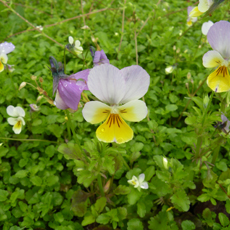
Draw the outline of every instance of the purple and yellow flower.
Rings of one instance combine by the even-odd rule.
[[[199,0],[199,2],[198,6],[193,8],[191,12],[189,14],[190,17],[197,17],[208,11],[212,6],[214,2],[214,0]]]
[[[228,69],[230,66],[230,46],[229,42],[230,34],[230,23],[226,21],[219,21],[214,24],[209,30],[207,36],[208,41],[211,46],[214,49],[204,54],[203,59],[203,65],[207,68],[212,68],[217,67],[217,69],[212,73],[208,76],[207,81],[208,86],[214,91],[219,93],[220,92],[225,92],[230,90],[230,78]]]
[[[104,123],[99,126],[96,132],[96,135],[99,140],[105,142],[116,142],[120,144],[128,141],[133,138],[133,131],[125,121],[125,120],[135,122],[140,121],[146,117],[147,113],[146,103],[138,99],[145,95],[148,89],[150,81],[150,77],[146,71],[140,66],[132,66],[121,69],[121,70],[109,64],[97,65],[90,71],[87,84],[89,89],[100,101],[95,101],[87,102],[84,107],[82,113],[85,120],[93,124],[96,124],[105,121]]]
[[[55,104],[57,108],[65,110],[66,109],[70,108],[74,110],[77,110],[81,98],[81,94],[83,90],[88,90],[87,84],[87,80],[89,73],[90,69],[86,69],[75,74],[71,75],[65,79],[60,79],[58,83],[57,91],[54,103]]]
[[[4,64],[7,64],[8,59],[7,54],[11,52],[15,49],[15,47],[12,43],[4,42],[5,43],[1,43],[0,46],[0,71],[1,73],[4,69]]]
[[[7,107],[7,114],[11,117],[7,119],[8,123],[11,125],[13,125],[13,130],[15,134],[19,134],[21,132],[22,126],[23,125],[25,125],[25,122],[23,118],[25,116],[25,112],[22,108],[18,106],[19,107],[15,107],[11,105]]]
[[[109,60],[103,50],[99,51],[97,51],[95,52],[93,60],[94,66],[104,64],[109,64]]]
[[[144,181],[145,177],[145,174],[141,173],[143,174],[140,174],[138,178],[135,176],[133,176],[131,180],[128,180],[128,183],[134,186],[134,188],[136,188],[140,191],[142,189],[148,189],[148,183]]]

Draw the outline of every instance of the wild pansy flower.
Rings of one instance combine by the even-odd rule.
[[[208,11],[212,6],[214,2],[214,0],[199,0],[199,2],[198,6],[193,8],[189,15],[191,17],[197,17]]]
[[[53,79],[53,94],[57,91],[54,103],[55,104],[57,108],[65,110],[66,109],[70,108],[74,110],[77,110],[81,98],[81,94],[83,90],[88,90],[87,84],[87,80],[90,69],[87,69],[79,72],[75,74],[69,76],[64,74],[64,68],[61,62],[58,63],[55,58],[51,56],[49,60],[50,60],[51,68]]]
[[[230,90],[230,78],[228,69],[230,66],[230,45],[229,41],[230,35],[230,23],[226,21],[219,21],[214,24],[209,30],[207,36],[208,41],[211,46],[214,49],[204,54],[203,59],[203,65],[207,68],[212,68],[217,67],[217,69],[212,73],[208,76],[207,81],[208,86],[214,91],[219,93],[220,92],[225,92]]]
[[[15,47],[12,43],[4,42],[0,44],[0,71],[1,73],[4,69],[4,64],[7,64],[8,59],[7,54],[11,52],[15,49]]]
[[[187,8],[188,19],[187,17],[187,25],[190,26],[191,26],[193,22],[197,21],[197,16],[190,16],[190,12],[195,8],[190,6]]]
[[[202,25],[202,30],[201,28],[202,34],[207,35],[208,32],[211,27],[214,23],[213,22],[209,20],[208,22],[204,22]]]
[[[105,63],[109,64],[109,60],[103,50],[99,51],[95,51],[95,48],[94,47],[90,47],[91,57],[92,55],[94,66],[96,66],[102,64],[107,64]]]
[[[25,115],[25,111],[20,107],[15,107],[11,105],[7,107],[7,114],[11,117],[7,119],[8,123],[11,125],[13,125],[13,130],[15,134],[19,134],[21,132],[22,126],[23,125],[25,125],[25,122],[23,118]]]
[[[225,116],[222,112],[221,117],[222,122],[218,122],[216,126],[215,124],[214,127],[218,129],[220,131],[222,131],[227,134],[229,133],[229,130],[230,122],[226,116]]]
[[[134,188],[136,188],[140,191],[142,189],[148,189],[148,183],[144,181],[145,177],[145,174],[140,174],[138,178],[135,176],[133,176],[131,180],[128,180],[128,183],[134,186]]]
[[[40,110],[39,106],[38,106],[35,104],[30,104],[31,111],[36,112]]]
[[[87,84],[90,92],[103,102],[95,101],[87,102],[84,107],[82,113],[85,120],[93,124],[99,123],[105,120],[103,124],[99,126],[96,132],[96,135],[99,140],[105,142],[116,142],[120,144],[128,141],[133,138],[133,131],[124,120],[135,122],[140,121],[146,117],[147,113],[146,103],[138,99],[145,95],[148,89],[150,81],[150,77],[146,71],[140,66],[132,66],[121,69],[121,70],[109,64],[97,65],[90,71]]]
[[[72,48],[76,54],[81,54],[83,51],[83,47],[82,49],[81,44],[79,40],[76,40],[74,43],[74,40],[72,36],[69,36],[68,40],[69,40],[70,47],[68,45],[68,49],[69,48]]]

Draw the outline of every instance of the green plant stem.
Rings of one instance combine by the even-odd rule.
[[[220,147],[220,145],[219,145],[214,149],[213,154],[212,162],[211,162],[214,166],[217,158],[218,158]]]
[[[65,53],[66,49],[65,47],[64,50],[64,73],[66,73],[66,51]]]
[[[205,119],[206,116],[209,109],[210,105],[211,104],[214,93],[214,91],[212,91],[211,96],[210,96],[208,104],[206,108],[205,109],[202,120],[202,124],[201,122],[202,126],[203,126]]]
[[[99,189],[102,197],[104,197],[105,196],[103,188],[102,183],[100,172],[99,171],[97,178]],[[99,166],[99,168],[100,168],[100,167]]]
[[[69,140],[73,139],[71,137],[71,133],[70,129],[71,125],[71,120],[70,122],[69,118],[70,120],[68,112],[66,112],[67,120],[68,118],[66,125],[67,123],[67,128],[68,136]]]
[[[8,140],[23,141],[21,142],[26,141],[31,141],[36,142],[37,141],[46,142],[53,143],[57,143],[57,141],[53,141],[38,139],[24,139],[10,138],[0,137],[0,139],[7,140]]]
[[[77,140],[75,131],[72,125],[70,114],[70,113],[67,109],[66,111],[67,119],[68,119],[67,124],[68,122],[67,128],[68,126],[68,124],[71,130],[73,135],[73,138],[77,144],[78,142],[78,140]]]

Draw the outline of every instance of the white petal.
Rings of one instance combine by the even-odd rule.
[[[200,0],[198,6],[199,11],[201,12],[205,12],[209,9],[213,2],[212,0]]]
[[[15,108],[18,114],[18,116],[23,117],[25,116],[25,112],[23,108],[19,107],[17,107]]]
[[[123,105],[118,107],[119,114],[120,114],[122,118],[128,121],[137,122],[143,120],[146,116],[148,111],[146,106],[145,102],[144,102],[140,100],[133,100]]]
[[[80,47],[80,42],[81,41],[77,40],[75,42],[75,47],[79,49]]]
[[[148,89],[150,82],[150,77],[148,73],[141,67],[136,65],[128,67],[127,67],[120,70],[122,75],[125,79],[126,87],[126,91],[124,96],[120,102],[121,103],[125,103],[129,101],[141,98],[143,96],[144,96]]]
[[[18,116],[18,114],[14,106],[11,105],[7,107],[7,114],[14,117]]]
[[[125,93],[125,80],[123,76],[121,74],[119,69],[109,64],[102,64],[104,65],[99,65],[94,67],[90,72],[88,78],[88,82],[87,82],[89,90],[100,100],[104,102],[106,102],[110,104],[118,104],[121,100],[123,97]]]
[[[11,125],[15,125],[18,121],[18,119],[17,118],[13,118],[11,117],[7,119],[8,123]]]
[[[147,182],[143,182],[140,186],[142,189],[148,189],[148,183]]]
[[[202,28],[202,33],[205,35],[207,35],[208,32],[211,27],[214,23],[213,22],[209,20],[208,22],[203,23]]]
[[[74,41],[73,37],[71,36],[70,35],[68,39],[70,44],[72,45]]]
[[[7,63],[8,59],[7,55],[5,53],[1,53],[0,56],[0,61],[5,64]]]
[[[208,51],[208,52],[204,54],[203,59],[203,63],[204,67],[208,68],[212,68],[220,65],[224,63],[225,61],[219,52],[215,51]]]
[[[101,122],[105,120],[108,116],[110,114],[111,108],[111,107],[101,102],[97,101],[90,101],[92,102],[87,102],[84,107],[82,111],[83,116],[86,121],[92,123],[92,124],[96,124]]]
[[[17,125],[17,123],[13,126],[13,130],[15,134],[19,134],[21,132],[22,126],[23,125]]]
[[[21,117],[17,118],[20,119],[22,121],[22,125],[25,125],[25,122],[23,118]]]
[[[139,180],[140,184],[144,181],[145,177],[145,174],[143,173],[139,175]]]
[[[15,49],[15,47],[12,43],[4,42],[0,44],[0,53],[3,53],[7,54],[11,52]]]

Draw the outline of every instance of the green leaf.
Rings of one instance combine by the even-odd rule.
[[[185,212],[189,210],[190,204],[190,203],[189,199],[187,195],[183,189],[179,189],[181,190],[176,191],[176,193],[170,198],[172,202],[177,209]]]
[[[0,189],[0,201],[4,201],[7,200],[7,196],[9,195],[9,192],[5,190]]]
[[[145,176],[145,181],[149,181],[153,176],[155,173],[155,167],[153,166],[148,167],[144,172]]]
[[[178,109],[178,106],[174,104],[170,104],[165,107],[167,111],[171,111],[170,112],[174,111]]]
[[[19,170],[15,175],[15,177],[20,178],[22,178],[26,177],[28,172],[26,171],[28,170]]]
[[[203,217],[206,221],[209,226],[212,227],[214,222],[213,223],[212,214],[209,208],[207,208],[203,211],[202,215]]]
[[[91,213],[86,213],[86,216],[85,214],[84,218],[82,222],[82,226],[84,226],[94,223],[96,219],[95,218]]]
[[[107,202],[107,199],[104,197],[102,197],[98,199],[95,204],[95,208],[98,213],[101,213],[103,210]]]
[[[229,199],[227,200],[226,201],[225,207],[228,214],[230,214],[230,200]]]
[[[220,212],[218,215],[218,217],[220,221],[221,225],[225,227],[225,226],[229,225],[229,219],[225,214]]]
[[[195,224],[191,221],[190,220],[186,220],[184,221],[183,221],[181,225],[183,230],[192,230],[196,228]]]
[[[122,185],[120,185],[112,192],[116,195],[125,195],[130,193],[131,189],[129,187]]]
[[[106,214],[102,214],[98,216],[96,220],[96,222],[100,224],[104,224],[104,225],[108,223],[110,221],[111,217]]]
[[[132,218],[134,219],[130,219],[127,224],[128,228],[127,226],[127,230],[135,230],[139,229],[137,230],[142,230],[144,229],[143,226],[142,222],[138,219],[136,218]]]
[[[130,193],[127,195],[128,201],[128,202],[130,205],[134,205],[140,198],[142,194],[137,189],[133,188],[132,188]]]
[[[137,203],[137,214],[142,218],[145,216],[146,212],[146,207],[144,202],[142,201],[141,201]]]
[[[62,144],[58,147],[58,151],[63,154],[67,156],[68,156],[69,159],[82,159],[82,152],[79,146],[78,145],[71,142],[66,143],[68,144]]]
[[[30,181],[36,186],[41,186],[42,182],[42,179],[38,176],[34,176],[30,178]]]

